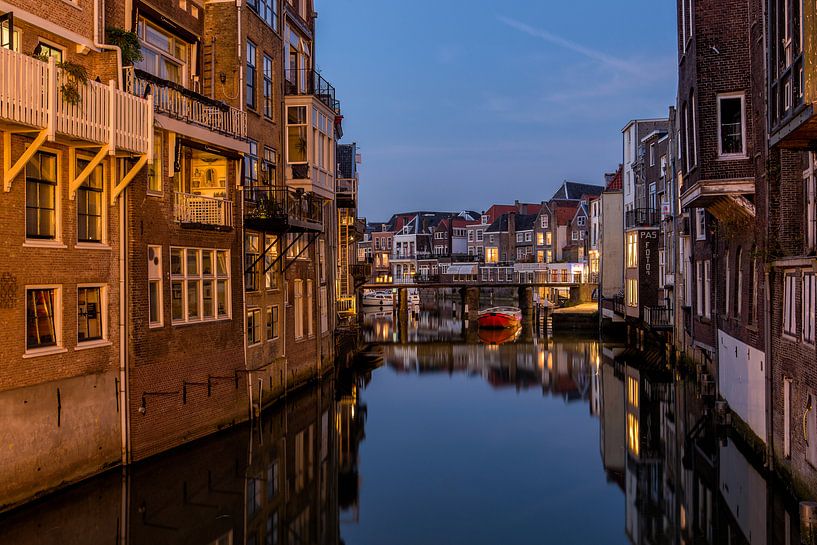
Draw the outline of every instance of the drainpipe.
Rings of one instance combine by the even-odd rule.
[[[237,54],[239,61],[238,69],[239,77],[239,108],[243,110],[246,109],[244,97],[245,88],[244,79],[244,61],[242,37],[242,0],[236,0],[237,14]]]
[[[126,202],[129,191],[127,189],[119,196],[119,222],[120,226],[119,249],[119,295],[120,299],[119,310],[119,341],[120,361],[119,378],[120,382],[119,395],[121,439],[121,461],[124,466],[130,462],[131,456],[129,405],[129,386],[127,353],[128,355],[127,328],[128,305],[127,286],[127,209]]]
[[[94,0],[94,46],[102,50],[111,51],[115,51],[117,58],[117,89],[123,89],[123,83],[122,79],[123,67],[122,54],[121,50],[118,46],[102,43],[100,36],[100,30],[104,30],[104,10],[99,7],[102,0]],[[128,17],[127,11],[124,17]],[[100,26],[100,15],[102,20]]]

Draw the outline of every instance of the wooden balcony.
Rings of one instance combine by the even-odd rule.
[[[336,179],[336,202],[338,208],[356,208],[357,204],[357,179]]]
[[[153,109],[150,98],[141,98],[117,89],[114,80],[107,85],[94,81],[78,81],[57,65],[53,57],[46,61],[18,53],[5,48],[0,48],[0,129],[6,139],[7,152],[3,156],[3,179],[5,191],[10,191],[12,180],[20,173],[31,156],[47,141],[56,141],[70,147],[100,147],[91,165],[96,166],[106,155],[114,155],[119,151],[142,156],[135,166],[112,191],[112,199],[116,198],[150,158],[152,148],[153,126]],[[10,150],[10,138],[12,133],[38,133],[22,155],[13,164]],[[74,192],[91,170],[87,169],[69,183]],[[66,84],[76,87],[76,100],[66,100]]]
[[[233,226],[233,204],[230,200],[185,193],[175,193],[174,214],[176,222],[189,226],[203,226],[229,228]]]
[[[190,126],[226,137],[225,139],[212,138],[216,135],[188,133],[189,136],[230,148],[236,148],[235,144],[228,141],[245,141],[247,134],[247,118],[245,112],[190,90],[180,85],[157,77],[137,69],[128,68],[125,75],[125,89],[136,96],[152,95],[156,113],[181,122]]]

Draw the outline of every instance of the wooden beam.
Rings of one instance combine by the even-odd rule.
[[[95,156],[76,178],[70,180],[69,191],[69,196],[71,200],[75,199],[76,192],[79,188],[93,171],[102,161],[109,152],[110,146],[106,145],[101,147]],[[73,160],[75,166],[75,157]]]
[[[147,163],[148,161],[148,154],[141,156],[137,162],[115,187],[111,193],[111,204],[114,205],[118,197]]]
[[[11,132],[4,132],[3,175],[4,191],[8,193],[11,189],[12,182],[17,175],[24,169],[27,163],[45,142],[49,134],[48,129],[40,131],[35,139],[13,165],[11,163]]]

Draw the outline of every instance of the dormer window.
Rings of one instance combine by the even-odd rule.
[[[481,222],[483,225],[488,224],[488,219],[489,219],[487,215],[482,215],[481,218]]]
[[[187,67],[189,60],[190,44],[170,32],[155,25],[140,16],[137,26],[137,33],[141,41],[143,59],[134,65],[139,69],[165,80],[184,85],[187,75]]]

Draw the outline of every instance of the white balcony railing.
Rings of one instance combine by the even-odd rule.
[[[185,193],[175,193],[175,220],[180,223],[211,225],[229,227],[233,226],[232,202],[228,200]]]
[[[144,96],[149,88],[153,99],[156,112],[195,125],[238,139],[247,139],[247,118],[245,112],[186,89],[169,81],[162,80],[144,72],[131,68],[126,70],[125,85],[127,91],[138,96]]]
[[[93,81],[78,84],[79,101],[75,104],[64,101],[60,90],[68,75],[57,66],[53,58],[44,61],[0,47],[0,121],[41,130],[48,130],[51,137],[58,135],[85,142],[109,146],[114,150],[120,149],[139,154],[149,153],[153,124],[152,111],[149,100],[134,96],[116,88],[113,82],[107,85]]]

